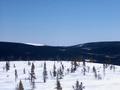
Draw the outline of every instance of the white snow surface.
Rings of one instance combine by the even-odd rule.
[[[30,43],[24,43],[26,44],[36,46],[46,46],[44,44],[40,44]]]
[[[27,61],[11,61],[10,64],[10,70],[6,72],[5,67],[6,62],[0,62],[0,90],[15,90],[20,80],[22,81],[24,88],[24,90],[51,90],[56,90],[56,78],[51,76],[50,73],[50,71],[53,72],[53,66],[54,62],[56,64],[56,68],[59,68],[61,65],[61,62],[55,61],[46,61],[48,76],[47,82],[45,83],[43,83],[43,67],[44,61],[30,61],[30,62],[35,64],[35,73],[36,77],[35,84],[35,88],[33,89],[32,88],[30,81],[26,79],[29,77],[29,73],[31,70],[31,66],[29,66]],[[60,79],[61,87],[62,85],[62,90],[73,90],[72,86],[74,85],[74,87],[77,79],[80,83],[81,81],[85,87],[86,88],[82,90],[120,90],[120,66],[115,66],[115,69],[110,70],[110,66],[107,67],[104,75],[103,71],[103,64],[93,63],[86,63],[86,71],[88,67],[90,67],[89,69],[89,73],[87,70],[86,73],[85,77],[82,72],[83,70],[83,66],[82,62],[79,62],[80,65],[74,73],[68,73],[67,71],[68,67],[70,70],[71,66],[71,62],[69,61],[63,61],[62,64],[63,64],[65,68],[64,72],[64,76],[63,79]],[[94,65],[97,70],[97,72],[102,79],[97,79],[94,77],[93,68]],[[18,78],[15,82],[15,69],[17,70],[18,74]],[[27,74],[23,74],[23,70],[25,67],[26,73]],[[14,63],[16,67],[12,67],[14,66]]]

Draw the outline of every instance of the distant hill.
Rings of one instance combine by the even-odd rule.
[[[65,47],[59,46],[50,46],[44,45],[38,46],[21,43],[5,42],[0,42],[0,59],[1,61],[8,60],[58,60],[62,59],[63,60],[78,60],[89,59],[94,62],[107,63],[117,64],[120,65],[120,42],[118,41],[115,41],[111,42],[94,42],[82,44],[80,44],[72,46]]]

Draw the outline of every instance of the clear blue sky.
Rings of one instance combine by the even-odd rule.
[[[40,43],[50,45],[71,45],[88,42],[101,41],[120,41],[120,0],[0,0],[0,41],[20,42],[31,43]]]

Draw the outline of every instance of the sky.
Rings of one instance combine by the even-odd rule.
[[[90,42],[103,41],[120,41],[120,0],[0,0],[0,41],[19,42],[30,43],[43,44],[57,46],[67,46],[74,45],[82,43]]]

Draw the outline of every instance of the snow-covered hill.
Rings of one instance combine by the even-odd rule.
[[[40,44],[32,43],[24,43],[26,44],[36,46],[46,46],[44,44]]]
[[[120,66],[106,65],[95,63],[86,63],[86,64],[84,67],[82,62],[77,62],[77,67],[76,71],[71,73],[71,68],[72,66],[70,61],[68,62],[62,61],[64,62],[56,61],[48,61],[46,62],[47,70],[47,78],[46,83],[43,83],[43,69],[44,61],[29,61],[31,62],[23,61],[14,61],[16,62],[11,61],[10,64],[10,70],[6,71],[6,62],[0,62],[0,90],[16,90],[17,85],[18,85],[20,80],[22,81],[24,88],[24,90],[56,90],[56,77],[53,77],[53,68],[54,64],[56,66],[56,70],[62,68],[63,74],[62,79],[59,79],[61,84],[62,90],[74,90],[73,87],[74,86],[75,86],[77,79],[80,83],[81,81],[85,87],[83,90],[119,90],[120,88]],[[36,77],[34,85],[33,85],[29,79],[31,70],[31,63],[34,63],[35,69],[35,77]],[[15,68],[17,71],[18,78],[15,79]],[[95,73],[93,71],[93,66],[96,70],[96,73],[97,77],[95,77]],[[85,70],[85,74],[84,72]]]

